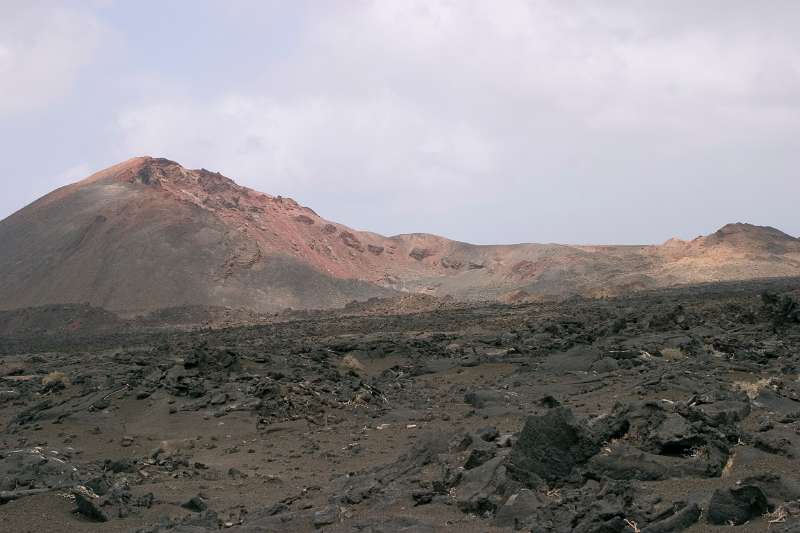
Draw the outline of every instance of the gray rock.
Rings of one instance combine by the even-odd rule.
[[[456,497],[459,508],[464,512],[482,514],[495,511],[502,501],[506,483],[506,469],[504,465],[504,457],[496,457],[473,469],[465,472],[458,488]]]
[[[604,476],[616,480],[630,480],[651,481],[687,477],[715,477],[719,476],[728,456],[714,449],[708,450],[708,456],[686,457],[676,457],[659,455],[643,451],[628,445],[618,445],[609,453],[594,456],[588,463],[587,470],[594,475]]]
[[[501,507],[497,511],[494,521],[495,525],[502,527],[511,527],[515,529],[522,527],[526,520],[539,509],[546,505],[542,500],[537,493],[528,489],[522,489],[511,495]]]
[[[330,505],[313,513],[313,524],[315,528],[319,528],[325,525],[329,525],[337,522],[339,514],[338,507]]]
[[[543,370],[550,371],[558,375],[565,374],[569,372],[587,372],[591,370],[592,365],[602,357],[601,352],[595,347],[587,345],[578,345],[566,351],[550,355],[545,361],[543,365]]]
[[[107,522],[110,518],[100,505],[100,498],[90,496],[82,491],[75,490],[74,493],[78,513],[79,513],[90,520],[100,522]]]
[[[610,357],[605,357],[596,361],[591,365],[590,370],[599,373],[606,373],[614,371],[619,369],[619,363],[614,359]]]
[[[695,502],[687,505],[670,516],[652,524],[642,529],[642,533],[672,533],[682,531],[686,529],[697,522],[701,515],[701,510]]]
[[[477,448],[472,450],[463,467],[468,470],[475,468],[485,463],[495,457],[497,453],[496,447],[489,448]]]
[[[13,401],[19,399],[20,395],[18,391],[12,390],[0,390],[0,403],[3,403]]]
[[[180,506],[184,508],[194,512],[202,512],[208,509],[208,505],[202,497],[198,495],[193,497],[186,502]]]

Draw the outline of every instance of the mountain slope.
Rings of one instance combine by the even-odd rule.
[[[169,160],[143,157],[129,160],[48,194],[0,223],[0,309],[55,303],[88,303],[118,311],[145,311],[179,305],[218,305],[272,311],[284,308],[320,308],[340,306],[351,300],[393,295],[398,291],[450,295],[463,299],[507,298],[513,295],[570,294],[604,295],[635,289],[708,281],[800,275],[800,241],[777,230],[735,223],[692,241],[671,240],[661,246],[575,246],[531,244],[476,246],[422,233],[389,237],[354,230],[326,220],[290,199],[270,196],[240,186],[222,175],[204,170],[188,170]]]
[[[262,250],[262,244],[249,239],[247,229],[227,213],[235,209],[213,205],[240,189],[223,177],[207,172],[188,173],[177,165],[161,160],[135,159],[53,192],[0,223],[0,302],[3,309],[49,303],[85,302],[115,310],[142,311],[174,305],[213,304],[272,310],[287,307],[328,307],[342,304],[356,297],[388,295],[388,290],[362,282],[325,275],[294,256]]]

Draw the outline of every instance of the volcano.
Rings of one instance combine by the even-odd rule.
[[[340,307],[351,301],[409,293],[421,293],[463,300],[503,300],[574,295],[605,296],[636,290],[695,283],[800,275],[800,240],[772,228],[739,223],[726,225],[715,233],[689,241],[673,239],[661,245],[623,246],[580,246],[549,244],[474,245],[427,234],[406,234],[389,237],[353,229],[325,219],[292,199],[264,194],[239,185],[223,175],[203,169],[191,170],[165,158],[137,157],[106,169],[76,183],[57,189],[0,222],[0,308],[8,309],[51,304],[85,303],[119,312],[134,313],[185,305],[225,306],[272,312],[287,308],[302,309]]]

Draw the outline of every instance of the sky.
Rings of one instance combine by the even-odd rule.
[[[659,243],[671,237],[690,239],[736,221],[773,226],[798,237],[800,229],[800,1],[713,0],[592,1],[462,0],[303,1],[103,0],[0,0],[0,220],[53,189],[138,154],[165,157],[189,167],[216,170],[255,190],[294,198],[332,221],[384,234],[429,232],[468,242]]]

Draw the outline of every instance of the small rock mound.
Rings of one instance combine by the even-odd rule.
[[[585,428],[576,422],[570,410],[565,408],[554,408],[540,416],[532,416],[527,419],[517,442],[513,447],[509,463],[509,471],[512,477],[531,487],[540,486],[542,480],[549,482],[557,482],[570,478],[576,466],[584,463],[599,451],[599,447]]]

